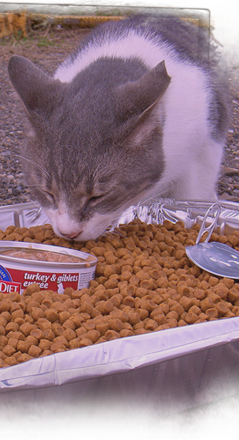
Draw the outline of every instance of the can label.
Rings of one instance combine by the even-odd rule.
[[[10,293],[14,292],[21,293],[21,283],[17,282],[14,282],[8,270],[2,266],[0,266],[0,292],[5,293]]]
[[[71,287],[75,290],[87,287],[90,281],[94,276],[94,271],[90,268],[86,268],[84,272],[75,272],[53,273],[38,271],[20,270],[12,268],[6,268],[0,265],[0,292],[5,293],[15,292],[22,293],[30,285],[34,283],[38,284],[41,290],[52,290],[62,294],[66,287]]]

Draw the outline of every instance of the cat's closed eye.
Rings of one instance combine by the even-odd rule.
[[[55,205],[55,197],[51,192],[47,191],[44,190],[43,193],[46,198],[51,204]]]
[[[88,202],[92,204],[95,203],[96,203],[104,197],[103,193],[102,195],[94,196],[90,197],[88,201]]]

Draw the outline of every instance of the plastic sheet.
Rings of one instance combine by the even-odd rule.
[[[216,321],[166,330],[149,334],[123,338],[91,346],[32,360],[19,365],[0,369],[0,400],[5,396],[6,392],[38,389],[43,393],[56,395],[56,388],[70,394],[75,393],[79,396],[100,391],[105,395],[115,393],[119,396],[128,397],[130,393],[144,395],[145,399],[164,405],[166,401],[177,401],[179,409],[184,409],[190,406],[208,402],[216,398],[235,392],[239,376],[239,318],[229,318]],[[148,223],[162,223],[165,218],[173,222],[180,220],[189,228],[195,223],[201,221],[211,203],[159,201],[153,204],[131,207],[122,217],[118,223],[127,223],[137,216]],[[26,204],[0,208],[1,224],[8,221],[10,212],[17,225],[31,226],[33,224],[43,224],[49,221],[35,204]],[[239,208],[236,203],[221,202],[222,208],[218,224],[221,234],[239,227]]]

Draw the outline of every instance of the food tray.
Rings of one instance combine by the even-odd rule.
[[[16,366],[0,369],[0,400],[5,402],[14,395],[29,397],[38,395],[38,399],[48,396],[67,399],[75,395],[80,399],[86,396],[95,397],[122,399],[142,398],[162,409],[181,410],[231,395],[239,391],[239,317],[238,317],[170,329],[148,334],[128,337],[35,359]],[[138,216],[143,221],[149,223],[161,223],[166,219],[174,222],[181,220],[188,229],[195,223],[200,223],[211,204],[210,202],[178,202],[160,199],[146,204],[131,208],[124,213],[119,223],[126,223]],[[0,208],[0,228],[4,229],[11,224],[28,227],[41,224],[49,223],[48,219],[35,203],[27,203]],[[239,228],[239,204],[234,202],[220,201],[222,207],[217,227],[222,235]]]

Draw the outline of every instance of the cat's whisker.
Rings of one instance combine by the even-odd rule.
[[[45,187],[44,185],[34,184],[31,184],[27,185],[29,189],[37,189],[35,188],[39,189],[42,189],[43,191],[47,189]]]
[[[16,154],[16,157],[18,157],[22,160],[24,160],[30,163],[41,171],[47,179],[47,180],[51,180],[51,177],[49,173],[39,164],[34,161],[23,156],[18,154]]]

